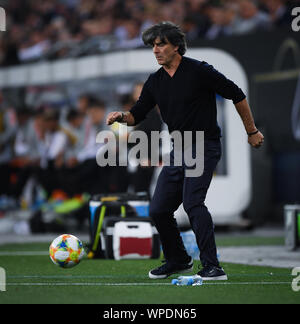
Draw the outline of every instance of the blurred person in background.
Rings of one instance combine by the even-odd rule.
[[[184,2],[179,0],[175,0],[173,1],[162,2],[161,1],[159,11],[158,9],[157,14],[158,16],[160,21],[173,21],[177,23],[177,24],[181,24],[182,23],[184,19],[185,11]]]
[[[141,32],[142,32],[151,26],[159,21],[159,17],[158,17],[157,13],[159,10],[159,5],[158,1],[152,1],[145,0],[141,1],[143,4],[143,18],[141,24]]]
[[[232,30],[232,34],[236,35],[249,33],[254,32],[261,30],[270,30],[272,26],[272,22],[270,16],[266,13],[260,10],[258,5],[256,1],[246,0],[240,0],[239,5],[238,15],[234,23]]]
[[[12,171],[10,163],[13,157],[13,148],[17,126],[16,119],[15,111],[11,108],[7,108],[4,106],[3,97],[2,93],[0,91],[0,180],[0,196],[3,195],[8,196],[11,192],[11,177]]]
[[[53,191],[57,189],[61,189],[63,185],[60,181],[60,171],[63,166],[64,162],[64,154],[66,150],[68,143],[68,138],[66,134],[61,130],[60,125],[60,115],[59,111],[50,107],[45,109],[43,115],[45,131],[44,137],[40,147],[41,153],[40,164],[40,168],[38,174],[38,179],[43,188],[46,190],[48,197],[50,197]]]
[[[203,38],[206,32],[209,27],[210,23],[209,17],[207,13],[207,10],[209,6],[209,0],[185,0],[186,8],[186,14],[182,25],[185,32],[187,36],[187,40],[190,40]],[[194,26],[192,29],[184,26],[188,23]],[[195,32],[195,25],[197,25],[198,35]],[[191,39],[191,31],[193,36]]]
[[[14,156],[11,163],[15,180],[11,188],[11,193],[20,203],[26,195],[32,201],[25,201],[29,204],[32,203],[34,188],[37,184],[39,170],[45,137],[44,112],[42,106],[35,110],[24,107],[24,108],[17,110],[17,129],[14,144]],[[26,186],[30,183],[26,192],[25,191]]]
[[[88,123],[84,125],[88,128],[85,129],[84,141],[78,150],[77,155],[77,159],[80,164],[78,168],[78,177],[81,188],[81,192],[85,192],[91,194],[96,194],[108,192],[109,180],[109,168],[103,168],[99,167],[96,160],[96,156],[98,151],[102,145],[97,143],[96,140],[97,135],[100,131],[108,129],[104,123],[106,110],[106,106],[103,100],[95,98],[90,98],[88,101],[88,106],[87,113],[89,118]]]
[[[39,59],[44,56],[46,52],[50,47],[50,42],[47,38],[43,31],[44,30],[34,30],[29,33],[27,41],[22,43],[22,44],[19,49],[18,54],[19,60],[22,62],[30,61]]]
[[[231,36],[233,33],[233,29],[235,22],[235,21],[237,18],[238,11],[239,7],[234,1],[229,1],[224,4],[223,22],[223,26],[222,33],[224,36]]]
[[[114,23],[113,18],[110,14],[106,16],[97,18],[98,19],[93,19],[85,21],[82,25],[82,29],[86,37],[100,36],[107,35],[111,35],[113,32]]]
[[[188,7],[188,11],[191,13],[198,14],[196,13],[200,14],[199,13],[203,7],[205,5],[210,1],[208,0],[186,0],[185,2]]]
[[[122,24],[122,27],[121,26],[118,28],[119,32],[119,37],[118,41],[119,41],[118,47],[122,49],[131,48],[137,48],[143,46],[140,35],[140,23],[137,19],[133,19],[128,17]],[[123,30],[120,34],[121,29],[120,28],[123,28]]]
[[[62,132],[64,132],[68,139],[68,143],[65,149],[64,156],[64,162],[60,172],[60,183],[62,184],[62,188],[69,197],[82,193],[81,183],[81,179],[78,179],[78,174],[80,166],[78,159],[78,154],[83,147],[83,143],[84,139],[83,137],[82,128],[84,120],[84,115],[76,109],[74,108],[69,110],[66,116],[66,120],[61,127]]]
[[[90,104],[97,99],[92,94],[86,93],[82,93],[77,99],[76,108],[78,111],[83,117],[83,121],[81,125],[77,131],[80,132],[79,140],[80,142],[80,146],[83,147],[87,143],[90,131],[90,130],[92,126],[91,118],[88,112]]]
[[[33,167],[37,162],[34,158],[34,147],[33,149],[34,142],[32,136],[33,136],[32,119],[32,112],[29,108],[25,107],[19,109],[16,111],[17,119],[17,129],[14,142],[14,156],[11,162],[14,171],[15,181],[12,187],[12,195],[17,199],[19,199],[28,180],[33,174],[34,170]]]
[[[76,107],[80,113],[88,117],[87,112],[88,112],[88,108],[90,104],[90,101],[94,100],[94,96],[92,95],[87,93],[83,93],[78,97]]]
[[[291,6],[287,5],[285,0],[262,0],[262,2],[265,6],[269,14],[271,19],[274,26],[279,27],[285,25],[291,25],[292,20],[291,11]],[[300,6],[300,1],[299,4]]]
[[[31,121],[32,114],[31,110],[26,107],[18,109],[17,109],[16,113],[17,119],[17,130],[14,145],[14,156],[19,159],[21,164],[23,159],[25,165],[28,161],[30,157],[30,145]]]
[[[233,34],[233,30],[239,7],[235,4],[229,1],[222,5],[208,5],[207,9],[207,13],[210,19],[211,25],[208,29],[205,35],[205,38],[210,39],[215,39],[219,37],[229,36]]]
[[[210,19],[211,25],[208,29],[205,35],[205,38],[210,39],[214,39],[222,35],[223,30],[224,14],[224,10],[223,6],[217,5],[210,5],[207,11]]]
[[[31,157],[33,161],[37,161],[35,162],[39,167],[41,164],[41,159],[43,152],[43,146],[44,144],[46,131],[44,113],[44,108],[43,106],[39,106],[33,113],[33,115],[31,125],[31,133],[30,140],[31,150],[30,148],[31,153]]]
[[[201,19],[200,23],[198,20],[195,16],[191,15],[189,15],[184,18],[182,25],[183,31],[185,32],[187,41],[191,41],[196,40],[202,37],[203,37],[209,26],[209,21],[207,17],[202,19]]]
[[[77,156],[78,152],[82,149],[83,145],[82,136],[82,128],[84,120],[84,115],[76,109],[71,109],[67,114],[67,121],[65,125],[63,126],[63,130],[69,137],[71,139],[72,145],[69,146],[66,153],[66,159],[65,163],[67,167],[71,168],[75,167],[78,163]]]

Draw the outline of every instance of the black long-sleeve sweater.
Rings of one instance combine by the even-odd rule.
[[[130,111],[135,119],[135,123],[137,124],[144,120],[151,109],[157,104],[160,110],[163,121],[167,124],[170,132],[177,130],[183,133],[185,131],[205,131],[205,139],[215,139],[221,137],[221,132],[217,122],[216,93],[227,99],[231,99],[235,105],[246,97],[242,90],[233,82],[216,70],[208,63],[185,57],[183,57],[175,73],[172,78],[162,67],[156,72],[150,75],[148,79],[145,83],[139,99]]]

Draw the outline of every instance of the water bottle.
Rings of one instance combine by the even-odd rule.
[[[173,285],[182,286],[199,286],[203,284],[203,280],[201,276],[197,275],[192,275],[194,276],[181,276],[177,278],[179,279],[173,279],[172,282]]]

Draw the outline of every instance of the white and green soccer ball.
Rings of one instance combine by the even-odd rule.
[[[67,234],[63,234],[56,238],[51,244],[49,249],[50,257],[53,263],[60,267],[65,268],[70,268],[76,266],[80,262],[84,255],[84,250],[82,242],[74,235]]]

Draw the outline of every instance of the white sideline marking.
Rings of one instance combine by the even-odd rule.
[[[169,285],[173,285],[170,283],[95,283],[87,283],[89,282],[83,283],[72,283],[60,282],[50,283],[44,282],[46,283],[7,283],[7,285],[14,286],[155,286],[162,285],[164,286]]]
[[[148,276],[144,275],[12,275],[7,277],[10,279],[37,279],[41,280],[46,279],[59,279],[68,280],[83,279],[87,280],[92,279],[121,279],[119,278],[135,279],[139,278],[140,279],[144,279]]]
[[[0,256],[38,256],[49,255],[49,252],[47,251],[13,251],[15,252],[9,251],[0,251]]]
[[[170,283],[106,283],[80,282],[76,283],[56,282],[52,283],[48,282],[40,282],[38,283],[7,283],[7,286],[130,286],[172,286],[172,284]],[[204,286],[209,285],[289,285],[292,283],[288,282],[213,282],[215,283],[209,282],[204,282],[203,284]]]

